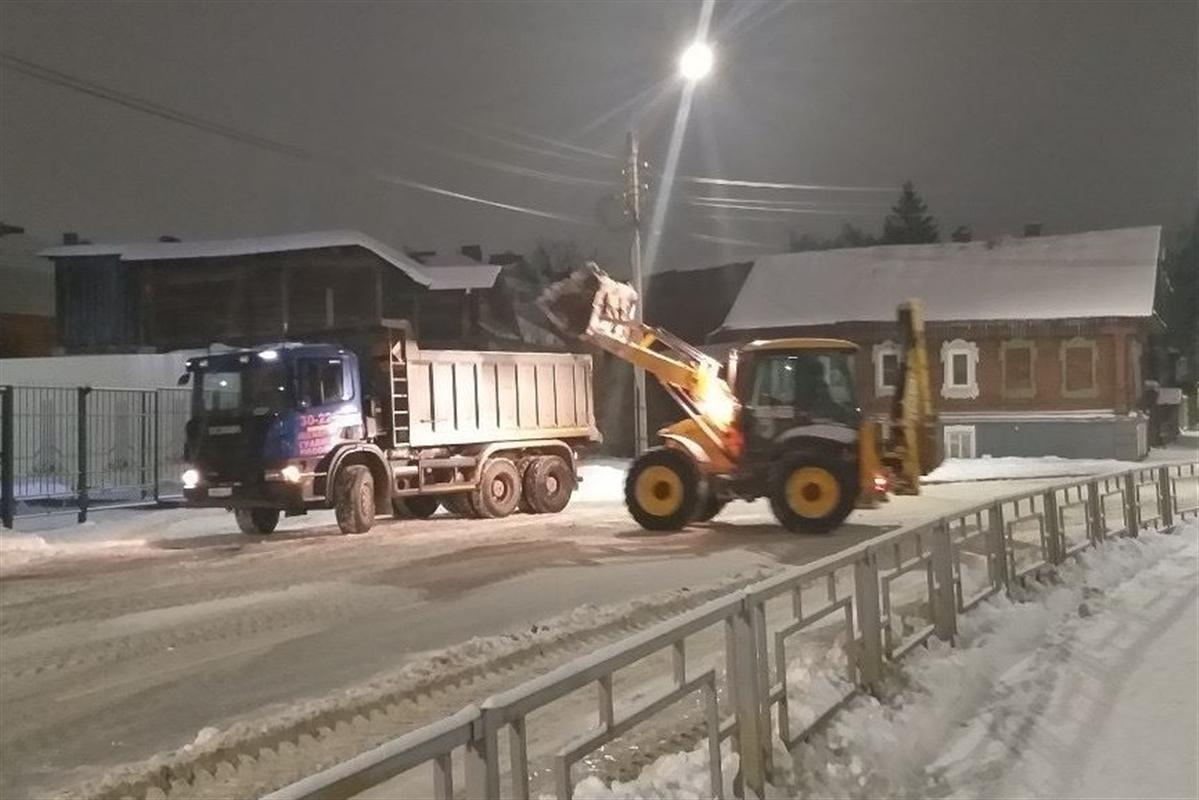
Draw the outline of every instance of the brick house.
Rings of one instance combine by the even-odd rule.
[[[1153,309],[1160,245],[1160,227],[1144,227],[985,242],[879,247],[782,254],[757,259],[722,325],[709,338],[709,342],[733,343],[786,336],[828,336],[852,340],[861,348],[854,362],[861,406],[868,412],[884,414],[894,391],[900,349],[894,325],[896,305],[911,297],[924,301],[932,386],[943,424],[946,456],[957,457],[1021,455],[1137,459],[1147,454],[1146,418],[1140,409],[1150,336],[1161,330]]]

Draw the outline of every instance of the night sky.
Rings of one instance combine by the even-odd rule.
[[[625,132],[636,126],[652,167],[661,168],[681,91],[674,60],[696,30],[699,2],[441,2],[423,3],[1,3],[0,15],[0,218],[51,241],[68,229],[98,241],[243,236],[325,228],[356,228],[396,246],[445,250],[469,243],[527,251],[538,238],[574,239],[622,273],[628,245],[604,196],[618,191]],[[1199,203],[1199,2],[1066,2],[717,3],[710,38],[717,50],[717,71],[696,91],[678,174],[824,187],[787,189],[675,182],[665,223],[660,268],[711,264],[783,248],[790,231],[832,234],[845,219],[874,232],[905,178],[915,181],[946,233],[964,223],[982,237],[1018,232],[1025,222],[1043,222],[1047,233],[1149,224],[1180,225]],[[416,184],[545,213],[541,216],[448,197]]]

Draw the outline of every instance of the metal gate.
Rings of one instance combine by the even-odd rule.
[[[181,496],[180,476],[190,393],[186,388],[148,390],[80,387],[68,388],[0,386],[0,521],[12,528],[14,517],[50,513],[75,512],[82,523],[91,508],[145,504]]]

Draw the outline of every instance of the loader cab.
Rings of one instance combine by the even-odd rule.
[[[796,338],[752,342],[737,353],[735,392],[741,405],[740,431],[744,438],[745,456],[751,461],[768,460],[782,443],[795,438],[812,437],[846,445],[855,442],[862,417],[855,394],[852,358],[858,347],[850,342],[836,339]]]

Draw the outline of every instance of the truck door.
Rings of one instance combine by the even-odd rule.
[[[349,356],[307,356],[296,359],[296,398],[300,412],[297,433],[297,449],[300,456],[322,456],[342,441],[360,440],[364,434],[362,411],[356,400],[355,374]]]

